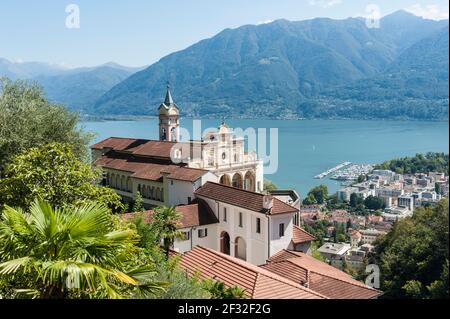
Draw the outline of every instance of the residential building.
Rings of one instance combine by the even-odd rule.
[[[319,253],[325,258],[329,260],[336,258],[342,260],[343,257],[351,247],[349,244],[345,243],[334,243],[328,242],[321,246],[318,250]]]
[[[387,233],[380,231],[379,231],[375,229],[367,229],[365,230],[360,230],[361,236],[362,234],[361,242],[364,244],[373,244],[378,237]]]
[[[183,238],[175,241],[173,249],[179,252],[191,251],[195,246],[200,245],[249,262],[256,265],[262,264],[274,254],[283,249],[289,249],[302,251],[306,253],[310,253],[311,242],[316,239],[310,234],[294,224],[294,216],[298,213],[297,209],[272,196],[240,189],[212,182],[208,182],[194,192],[194,198],[190,204],[175,206],[176,211],[181,215],[181,223],[179,229],[184,234]],[[154,211],[150,210],[144,213],[145,222],[150,222]],[[123,218],[130,219],[140,213],[125,214]]]

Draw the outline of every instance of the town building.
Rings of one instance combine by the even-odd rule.
[[[335,243],[327,242],[319,248],[318,247],[318,251],[324,258],[329,260],[336,259],[342,260],[344,256],[351,247],[350,244],[344,243]]]
[[[379,236],[387,234],[385,232],[379,231],[375,229],[367,229],[365,230],[360,230],[361,236],[362,234],[361,241],[364,244],[373,244]]]

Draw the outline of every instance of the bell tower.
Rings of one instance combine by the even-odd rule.
[[[179,110],[178,106],[174,102],[170,91],[170,87],[171,86],[167,85],[167,90],[165,99],[163,103],[159,107],[159,141],[166,141],[179,142]]]

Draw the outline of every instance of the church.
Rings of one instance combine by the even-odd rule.
[[[104,179],[104,184],[114,189],[121,195],[125,202],[132,202],[139,191],[143,197],[145,207],[149,208],[161,205],[167,205],[188,204],[193,197],[194,191],[207,181],[218,182],[222,184],[259,193],[263,191],[263,167],[262,160],[258,159],[255,152],[246,152],[244,138],[235,136],[230,128],[223,122],[216,131],[209,132],[199,141],[180,141],[180,110],[173,100],[169,86],[164,101],[159,107],[159,140],[149,140],[115,137],[111,137],[96,144],[91,147],[94,164],[102,167],[105,174]]]
[[[315,238],[299,227],[299,196],[294,192],[263,193],[263,161],[258,159],[255,152],[246,152],[244,138],[235,136],[232,129],[222,122],[216,131],[208,131],[201,140],[180,141],[180,108],[175,104],[169,86],[164,100],[159,107],[159,140],[152,140],[116,137],[111,137],[91,146],[93,164],[102,168],[104,174],[103,185],[114,189],[122,198],[124,202],[133,203],[138,192],[142,195],[144,207],[149,210],[145,212],[145,219],[149,222],[153,213],[152,208],[159,206],[175,206],[181,217],[180,231],[184,234],[183,239],[176,240],[173,249],[182,253],[189,251],[200,245],[249,262],[256,265],[265,263],[270,257],[284,249],[297,250],[309,253],[311,241]],[[133,218],[134,214],[129,212],[123,218]]]

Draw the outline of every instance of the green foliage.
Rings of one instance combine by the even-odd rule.
[[[150,224],[150,228],[154,234],[157,241],[162,240],[163,244],[163,247],[167,257],[169,256],[169,252],[172,247],[175,240],[182,237],[182,233],[178,230],[179,228],[181,216],[176,210],[175,207],[168,207],[162,206],[154,209],[154,213]]]
[[[358,175],[357,183],[361,183],[365,181],[366,179],[366,175],[360,175],[359,177]]]
[[[349,203],[351,207],[355,208],[364,203],[364,200],[361,194],[353,193],[350,196],[350,201]]]
[[[278,188],[273,182],[267,179],[264,179],[264,184],[263,189],[266,191],[277,190]]]
[[[151,252],[155,251],[155,247],[159,248],[159,244],[160,238],[157,238],[157,235],[154,230],[150,227],[149,223],[146,221],[143,215],[138,213],[137,215],[131,222],[134,226],[139,236],[139,241],[137,245],[142,248],[144,248]]]
[[[123,206],[118,195],[112,189],[98,186],[101,176],[100,171],[92,170],[91,166],[82,162],[76,158],[70,145],[64,144],[52,143],[27,150],[13,158],[11,163],[6,168],[6,178],[0,180],[0,203],[23,208],[29,207],[34,200],[38,198],[46,201],[55,207],[61,207],[69,205],[79,205],[91,201],[98,202],[120,210]]]
[[[162,292],[165,284],[153,280],[154,272],[151,261],[139,257],[142,253],[136,245],[138,235],[132,229],[124,227],[113,217],[108,209],[98,204],[86,204],[64,209],[53,209],[48,203],[35,201],[28,212],[6,206],[0,220],[0,280],[7,283],[0,294],[12,294],[6,297],[17,297],[21,294],[43,298],[118,298],[151,295]]]
[[[448,266],[449,254],[449,213],[448,200],[444,199],[435,207],[422,207],[415,210],[413,217],[408,217],[395,223],[391,231],[385,236],[380,239],[376,247],[376,259],[381,268],[382,282],[382,289],[385,293],[385,297],[390,298],[449,298]]]
[[[377,197],[370,195],[364,200],[364,204],[367,209],[374,210],[378,210],[383,209],[385,208],[385,204],[382,198]]]
[[[204,287],[211,295],[211,299],[245,299],[245,292],[242,288],[235,286],[226,288],[223,282],[217,281],[210,279],[204,280]]]
[[[328,190],[327,186],[322,184],[313,188],[308,192],[307,197],[303,200],[303,204],[305,205],[320,204],[324,204],[328,197]]]
[[[167,299],[207,299],[211,298],[210,293],[206,290],[202,281],[197,276],[189,277],[186,272],[179,267],[180,256],[176,256],[166,259],[164,255],[155,251],[153,255],[156,263],[156,274],[154,279],[161,282],[169,282],[170,284],[162,294],[155,295],[150,298]]]
[[[345,224],[343,223],[335,223],[333,232],[332,236],[334,240],[335,243],[344,242],[346,241],[346,233]]]
[[[34,85],[30,85],[22,81],[12,82],[6,79],[0,79],[0,175],[8,162],[17,155],[31,148],[41,146],[53,142],[66,143],[70,145],[79,160],[86,160],[88,157],[88,145],[92,136],[77,128],[78,120],[78,115],[67,111],[63,106],[49,103],[46,99],[41,89]]]
[[[318,250],[318,248],[323,244],[319,244],[317,241],[313,241],[311,245],[311,256],[316,259],[323,262],[326,262],[326,260],[323,256]]]
[[[413,157],[407,157],[396,159],[390,160],[383,163],[375,166],[375,169],[388,169],[396,172],[400,174],[428,173],[431,172],[445,172],[448,176],[449,170],[449,155],[442,153],[436,153],[431,152],[424,154],[417,154]]]
[[[328,221],[322,220],[317,220],[319,221],[315,221],[314,225],[311,226],[306,224],[304,225],[303,226],[305,230],[313,235],[316,239],[313,243],[317,243],[319,247],[323,245],[324,241],[324,238],[327,237],[327,227],[331,225]]]
[[[144,211],[143,204],[143,199],[141,194],[138,190],[135,197],[135,199],[132,212],[142,212]]]

